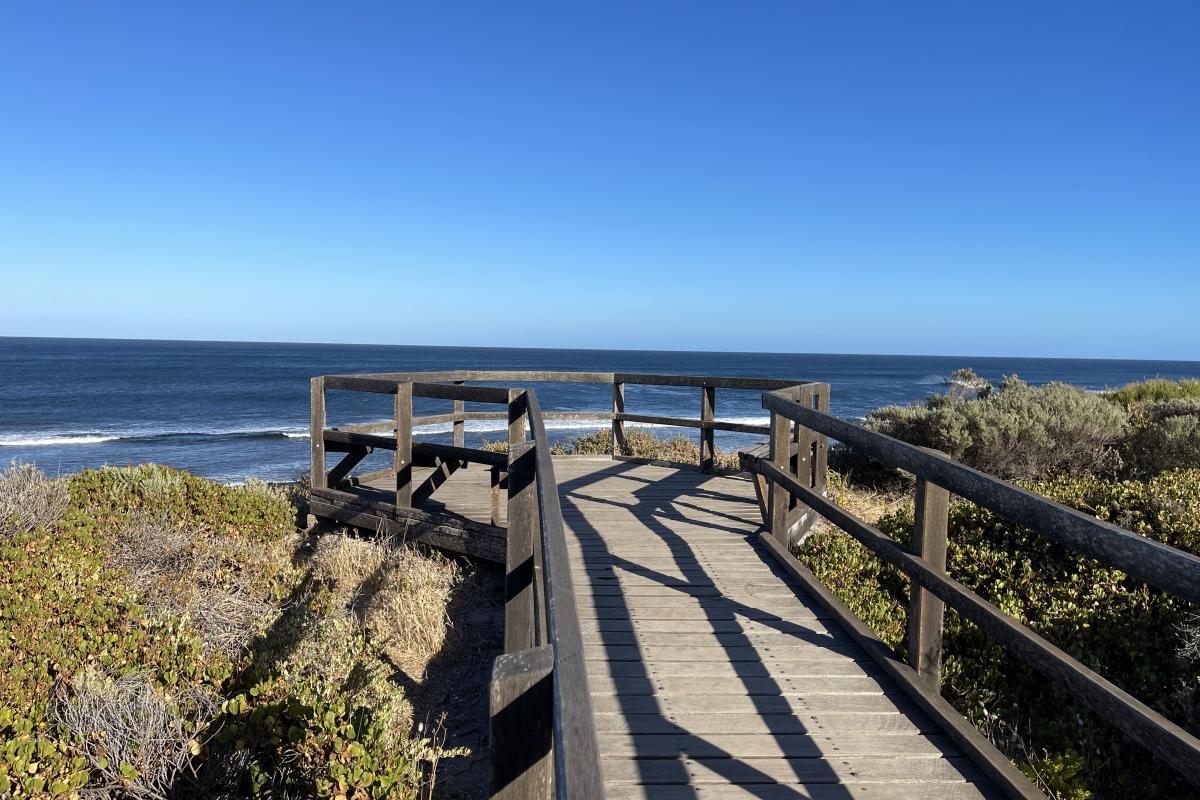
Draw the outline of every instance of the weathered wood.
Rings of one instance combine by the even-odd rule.
[[[310,382],[310,485],[317,488],[323,488],[328,485],[326,479],[324,431],[326,424],[325,379],[321,377],[313,377]]]
[[[625,411],[625,383],[614,380],[612,387],[612,432],[611,453],[615,457],[623,454],[625,445],[625,434],[624,421],[620,418]]]
[[[489,755],[491,797],[515,800],[547,800],[554,796],[554,768],[553,647],[546,645],[503,654],[496,659],[490,684]]]
[[[362,460],[372,452],[372,448],[361,446],[356,446],[345,455],[328,473],[324,486],[337,487]]]
[[[412,411],[413,383],[402,383],[398,385],[394,398],[395,447],[393,451],[393,470],[395,474],[395,503],[398,508],[408,508],[412,506],[412,461],[413,453],[412,430]]]
[[[764,435],[769,435],[769,428],[764,426],[730,422],[718,420],[706,420],[654,415],[621,413],[614,414],[614,418],[624,421],[655,425],[691,428],[706,431],[716,430]]]
[[[782,470],[786,470],[790,468],[792,436],[791,432],[792,424],[790,420],[779,414],[772,414],[770,426],[769,457],[772,463]],[[790,504],[790,495],[774,483],[770,483],[768,495],[769,517],[769,530],[776,539],[785,545],[787,544],[787,516]]]
[[[530,428],[534,435],[536,467],[536,488],[540,522],[543,581],[548,637],[554,648],[555,772],[559,797],[588,799],[604,797],[603,781],[597,759],[598,749],[574,589],[569,554],[567,550],[560,496],[544,422],[535,391],[530,390],[525,393]]]
[[[309,511],[314,515],[366,531],[426,544],[436,548],[500,564],[504,562],[504,532],[484,526],[462,524],[457,520],[415,509],[396,509],[388,503],[388,509],[381,509],[369,503],[360,504],[342,499],[333,500],[315,494],[309,501]]]
[[[450,460],[444,461],[439,459],[432,471],[418,487],[413,491],[411,503],[413,507],[420,507],[458,470],[466,466],[466,462],[458,460]]]
[[[1200,741],[1106,679],[1089,669],[964,586],[930,567],[925,560],[910,553],[892,539],[797,481],[794,477],[766,462],[759,462],[758,468],[777,485],[799,495],[825,517],[852,536],[883,560],[899,569],[983,630],[988,636],[1044,675],[1059,684],[1071,695],[1148,749],[1191,781],[1200,785]]]
[[[716,396],[716,386],[701,386],[701,407],[700,422],[706,426],[701,429],[700,440],[700,468],[702,472],[711,473],[714,466],[715,448],[714,429],[712,425],[715,416]]]
[[[535,603],[535,562],[534,555],[535,537],[540,536],[536,488],[536,463],[533,442],[522,442],[509,448],[507,505],[508,513],[505,584],[504,645],[506,653],[514,653],[539,645],[539,611]]]
[[[464,399],[456,398],[453,402],[452,444],[457,447],[465,447],[465,424],[464,420],[465,404]],[[462,385],[463,381],[455,381],[455,385]]]
[[[507,389],[508,441],[510,448],[516,444],[525,441],[528,424],[527,410],[528,406],[527,394],[524,390]]]
[[[803,406],[772,393],[763,394],[763,407],[795,420],[886,464],[918,475],[1021,525],[1037,530],[1051,540],[1070,547],[1130,576],[1194,602],[1200,602],[1200,558],[1108,523],[956,462],[950,459]]]
[[[508,389],[491,387],[469,386],[461,384],[449,384],[412,382],[412,396],[435,399],[460,400],[475,402],[503,404],[508,402]]]
[[[912,585],[910,591],[907,631],[909,663],[917,673],[935,687],[939,686],[942,654],[944,603],[919,585]],[[918,479],[916,489],[915,520],[912,545],[914,553],[939,572],[945,572],[947,552],[949,492],[923,479]]]
[[[640,385],[699,387],[707,385],[717,388],[759,390],[777,390],[805,383],[800,380],[735,376],[694,376],[628,373],[615,373],[612,379],[622,383]]]

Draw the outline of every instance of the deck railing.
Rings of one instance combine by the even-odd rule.
[[[1188,601],[1200,602],[1200,558],[1100,520],[959,463],[938,452],[917,447],[831,416],[810,389],[795,387],[763,393],[763,407],[772,412],[769,456],[743,455],[742,465],[769,481],[769,535],[762,536],[789,571],[807,585],[870,652],[880,653],[884,646],[818,579],[791,556],[789,501],[820,514],[912,580],[907,632],[908,671],[884,662],[887,669],[925,709],[944,718],[947,708],[939,693],[944,607],[950,606],[1002,646],[1145,747],[1195,785],[1200,786],[1200,740],[1098,674],[945,574],[950,493],[956,494],[1101,563]],[[821,490],[824,445],[829,437],[886,465],[916,475],[915,529],[911,551],[831,501]],[[1039,797],[1000,754],[979,747],[974,729],[960,724],[948,732],[996,780],[1015,797]]]

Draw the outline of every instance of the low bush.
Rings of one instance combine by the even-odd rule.
[[[1123,457],[1135,474],[1152,475],[1165,470],[1200,467],[1200,396],[1150,402],[1135,408],[1131,415],[1130,433],[1122,444]]]
[[[14,461],[7,469],[0,471],[0,536],[8,536],[31,531],[38,527],[50,528],[58,522],[66,511],[69,495],[66,481],[59,479],[50,479],[34,466],[18,464]]]
[[[1200,663],[1185,657],[1194,645],[1195,608],[1070,551],[970,503],[955,502],[950,515],[949,574],[1090,667],[1194,733],[1200,730]],[[944,693],[950,701],[1045,786],[1066,797],[1198,797],[1194,790],[1150,755],[1008,655],[980,631],[951,611],[946,618]],[[1029,489],[1152,538],[1200,554],[1200,470],[1166,472],[1148,480],[1111,480],[1094,476],[1027,483]],[[836,531],[811,536],[798,556],[890,645],[903,652],[909,582],[844,533]],[[912,510],[903,508],[882,518],[879,528],[904,544],[911,542]]]
[[[1147,403],[1189,398],[1200,398],[1200,379],[1184,379],[1177,381],[1159,378],[1128,384],[1121,388],[1105,392],[1103,396],[1107,399],[1128,409]]]
[[[953,394],[933,396],[921,405],[883,407],[867,415],[864,426],[920,446],[937,449],[980,470],[1008,479],[1037,479],[1060,475],[1113,474],[1121,464],[1118,449],[1127,424],[1127,414],[1122,408],[1096,395],[1059,382],[1034,387],[1013,376],[1005,379],[996,391],[983,393],[976,400]]]
[[[41,514],[0,537],[0,796],[22,798],[79,795],[102,797],[275,797],[414,798],[428,789],[428,766],[444,754],[434,737],[411,734],[412,713],[389,660],[348,606],[306,568],[311,548],[293,529],[295,511],[283,492],[260,483],[226,487],[165,467],[149,466],[85,471],[62,482],[70,496],[62,513]],[[0,483],[1,490],[45,483],[21,467],[16,482]]]

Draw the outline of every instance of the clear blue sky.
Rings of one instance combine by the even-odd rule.
[[[1009,2],[497,3],[63,3],[11,0],[0,5],[0,258],[4,278],[0,334],[841,352],[1200,358],[1200,2]]]

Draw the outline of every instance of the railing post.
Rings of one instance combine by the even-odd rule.
[[[536,575],[535,542],[540,535],[539,512],[536,491],[536,451],[534,442],[523,442],[510,447],[508,457],[507,502],[507,519],[504,640],[506,653],[512,653],[532,647],[538,643],[536,619],[538,612],[535,595]]]
[[[465,404],[463,400],[459,399],[453,401],[453,412],[456,418],[452,424],[453,437],[452,444],[457,447],[465,447],[465,425],[462,416],[465,412]],[[456,381],[453,383],[457,386],[463,386],[465,381]]]
[[[770,460],[777,467],[785,472],[789,470],[791,438],[791,419],[772,411],[770,427]],[[782,544],[787,545],[787,522],[790,494],[772,480],[769,487],[769,510],[771,534]]]
[[[943,601],[911,580],[908,622],[908,661],[916,672],[935,686],[939,686],[942,653],[944,606]],[[915,520],[912,551],[939,572],[945,572],[948,532],[949,491],[922,478],[917,478]]]
[[[323,376],[311,378],[310,385],[310,487],[316,489],[327,488],[325,461],[324,430],[326,426],[325,381]]]
[[[715,430],[710,427],[702,427],[700,435],[700,469],[707,474],[714,471],[715,451]],[[715,417],[716,389],[714,386],[701,386],[701,421],[710,423],[714,421]]]
[[[508,406],[508,439],[510,450],[515,444],[525,441],[527,425],[528,407],[524,390],[510,388]]]
[[[394,400],[394,415],[396,447],[393,453],[393,469],[396,481],[395,504],[397,508],[411,508],[412,492],[412,382],[397,384]]]
[[[828,435],[817,433],[814,444],[813,483],[813,488],[818,494],[825,495],[827,486],[828,465]],[[829,384],[819,383],[815,385],[813,408],[825,414],[829,414],[829,403],[830,389]]]
[[[491,797],[507,800],[549,800],[554,794],[553,744],[554,740],[553,649],[549,644],[538,647],[504,654],[496,658],[490,685],[489,710],[490,783]]]
[[[614,379],[612,386],[612,411],[614,415],[611,428],[612,432],[612,456],[615,457],[624,453],[625,437],[624,421],[617,419],[615,415],[625,413],[625,384]]]

